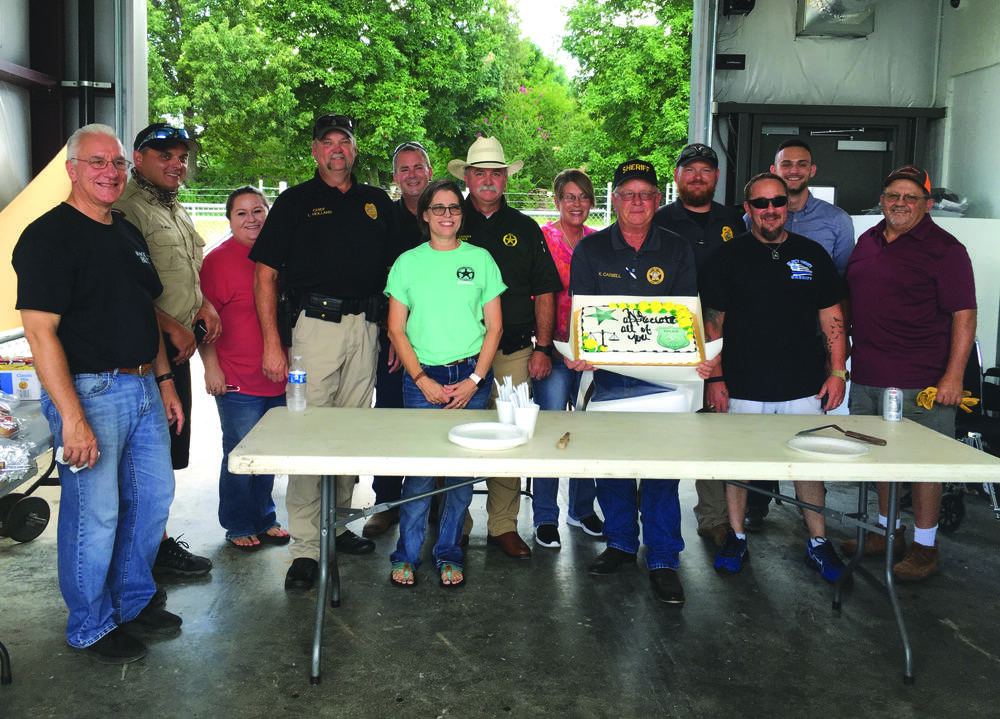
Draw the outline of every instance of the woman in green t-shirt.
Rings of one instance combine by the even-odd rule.
[[[406,373],[403,379],[403,397],[406,408],[455,409],[485,409],[491,391],[493,375],[491,367],[502,331],[500,296],[506,288],[496,264],[487,251],[457,239],[462,223],[461,193],[457,185],[448,179],[429,183],[418,200],[417,219],[429,241],[401,255],[391,269],[385,292],[389,297],[388,335]],[[438,523],[439,537],[433,551],[442,587],[453,588],[464,585],[463,552],[457,542],[473,492],[471,484],[445,492]],[[390,581],[399,587],[414,587],[430,504],[430,497],[403,503],[400,508],[400,538],[390,558],[392,565]],[[433,489],[434,477],[405,477],[401,498],[406,499]],[[459,484],[468,478],[446,478],[446,487]]]

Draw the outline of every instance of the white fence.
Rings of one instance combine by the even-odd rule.
[[[194,222],[200,234],[205,238],[209,249],[220,242],[228,235],[228,222],[225,217],[225,203],[209,202],[183,201],[183,205]],[[558,215],[552,200],[552,192],[547,192],[545,203],[549,209],[538,207],[540,199],[537,194],[519,193],[507,193],[506,197],[511,206],[534,218],[541,223],[557,219]],[[587,224],[598,229],[610,225],[613,220],[613,209],[609,201],[612,189],[610,182],[602,191],[597,191],[594,205]],[[225,195],[228,191],[217,188],[200,188],[196,191],[188,191],[188,197],[193,192],[198,195],[216,197]],[[671,202],[676,198],[676,187],[672,182],[666,186],[663,200],[664,204]],[[285,187],[278,188],[260,187],[264,194],[273,199]],[[397,191],[390,196],[398,197]]]

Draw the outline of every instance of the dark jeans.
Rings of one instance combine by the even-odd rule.
[[[377,363],[375,408],[404,408],[402,387],[404,371],[400,369],[390,374],[388,366],[389,348],[390,344],[386,330],[379,330],[379,354]],[[400,500],[403,478],[396,476],[374,476],[372,485],[376,504]]]

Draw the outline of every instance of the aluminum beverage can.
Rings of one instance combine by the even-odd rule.
[[[898,422],[902,420],[902,414],[903,394],[902,389],[891,387],[884,390],[882,405],[883,407],[883,420],[891,422]]]

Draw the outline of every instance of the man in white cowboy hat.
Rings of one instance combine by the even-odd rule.
[[[466,160],[452,160],[447,166],[452,175],[464,180],[469,192],[464,205],[464,224],[461,239],[488,250],[501,270],[503,280],[508,288],[501,297],[504,331],[493,365],[495,377],[511,376],[514,384],[546,377],[551,372],[552,334],[555,321],[555,293],[562,289],[561,281],[539,226],[533,219],[509,206],[504,197],[508,177],[523,168],[523,161],[507,163],[501,143],[495,138],[479,137],[470,148]],[[516,478],[492,478],[487,481],[488,542],[496,544],[509,556],[520,559],[530,558],[531,550],[515,530],[520,499],[520,480]],[[471,517],[466,520],[465,536],[471,532]],[[491,404],[496,398],[495,389]]]

